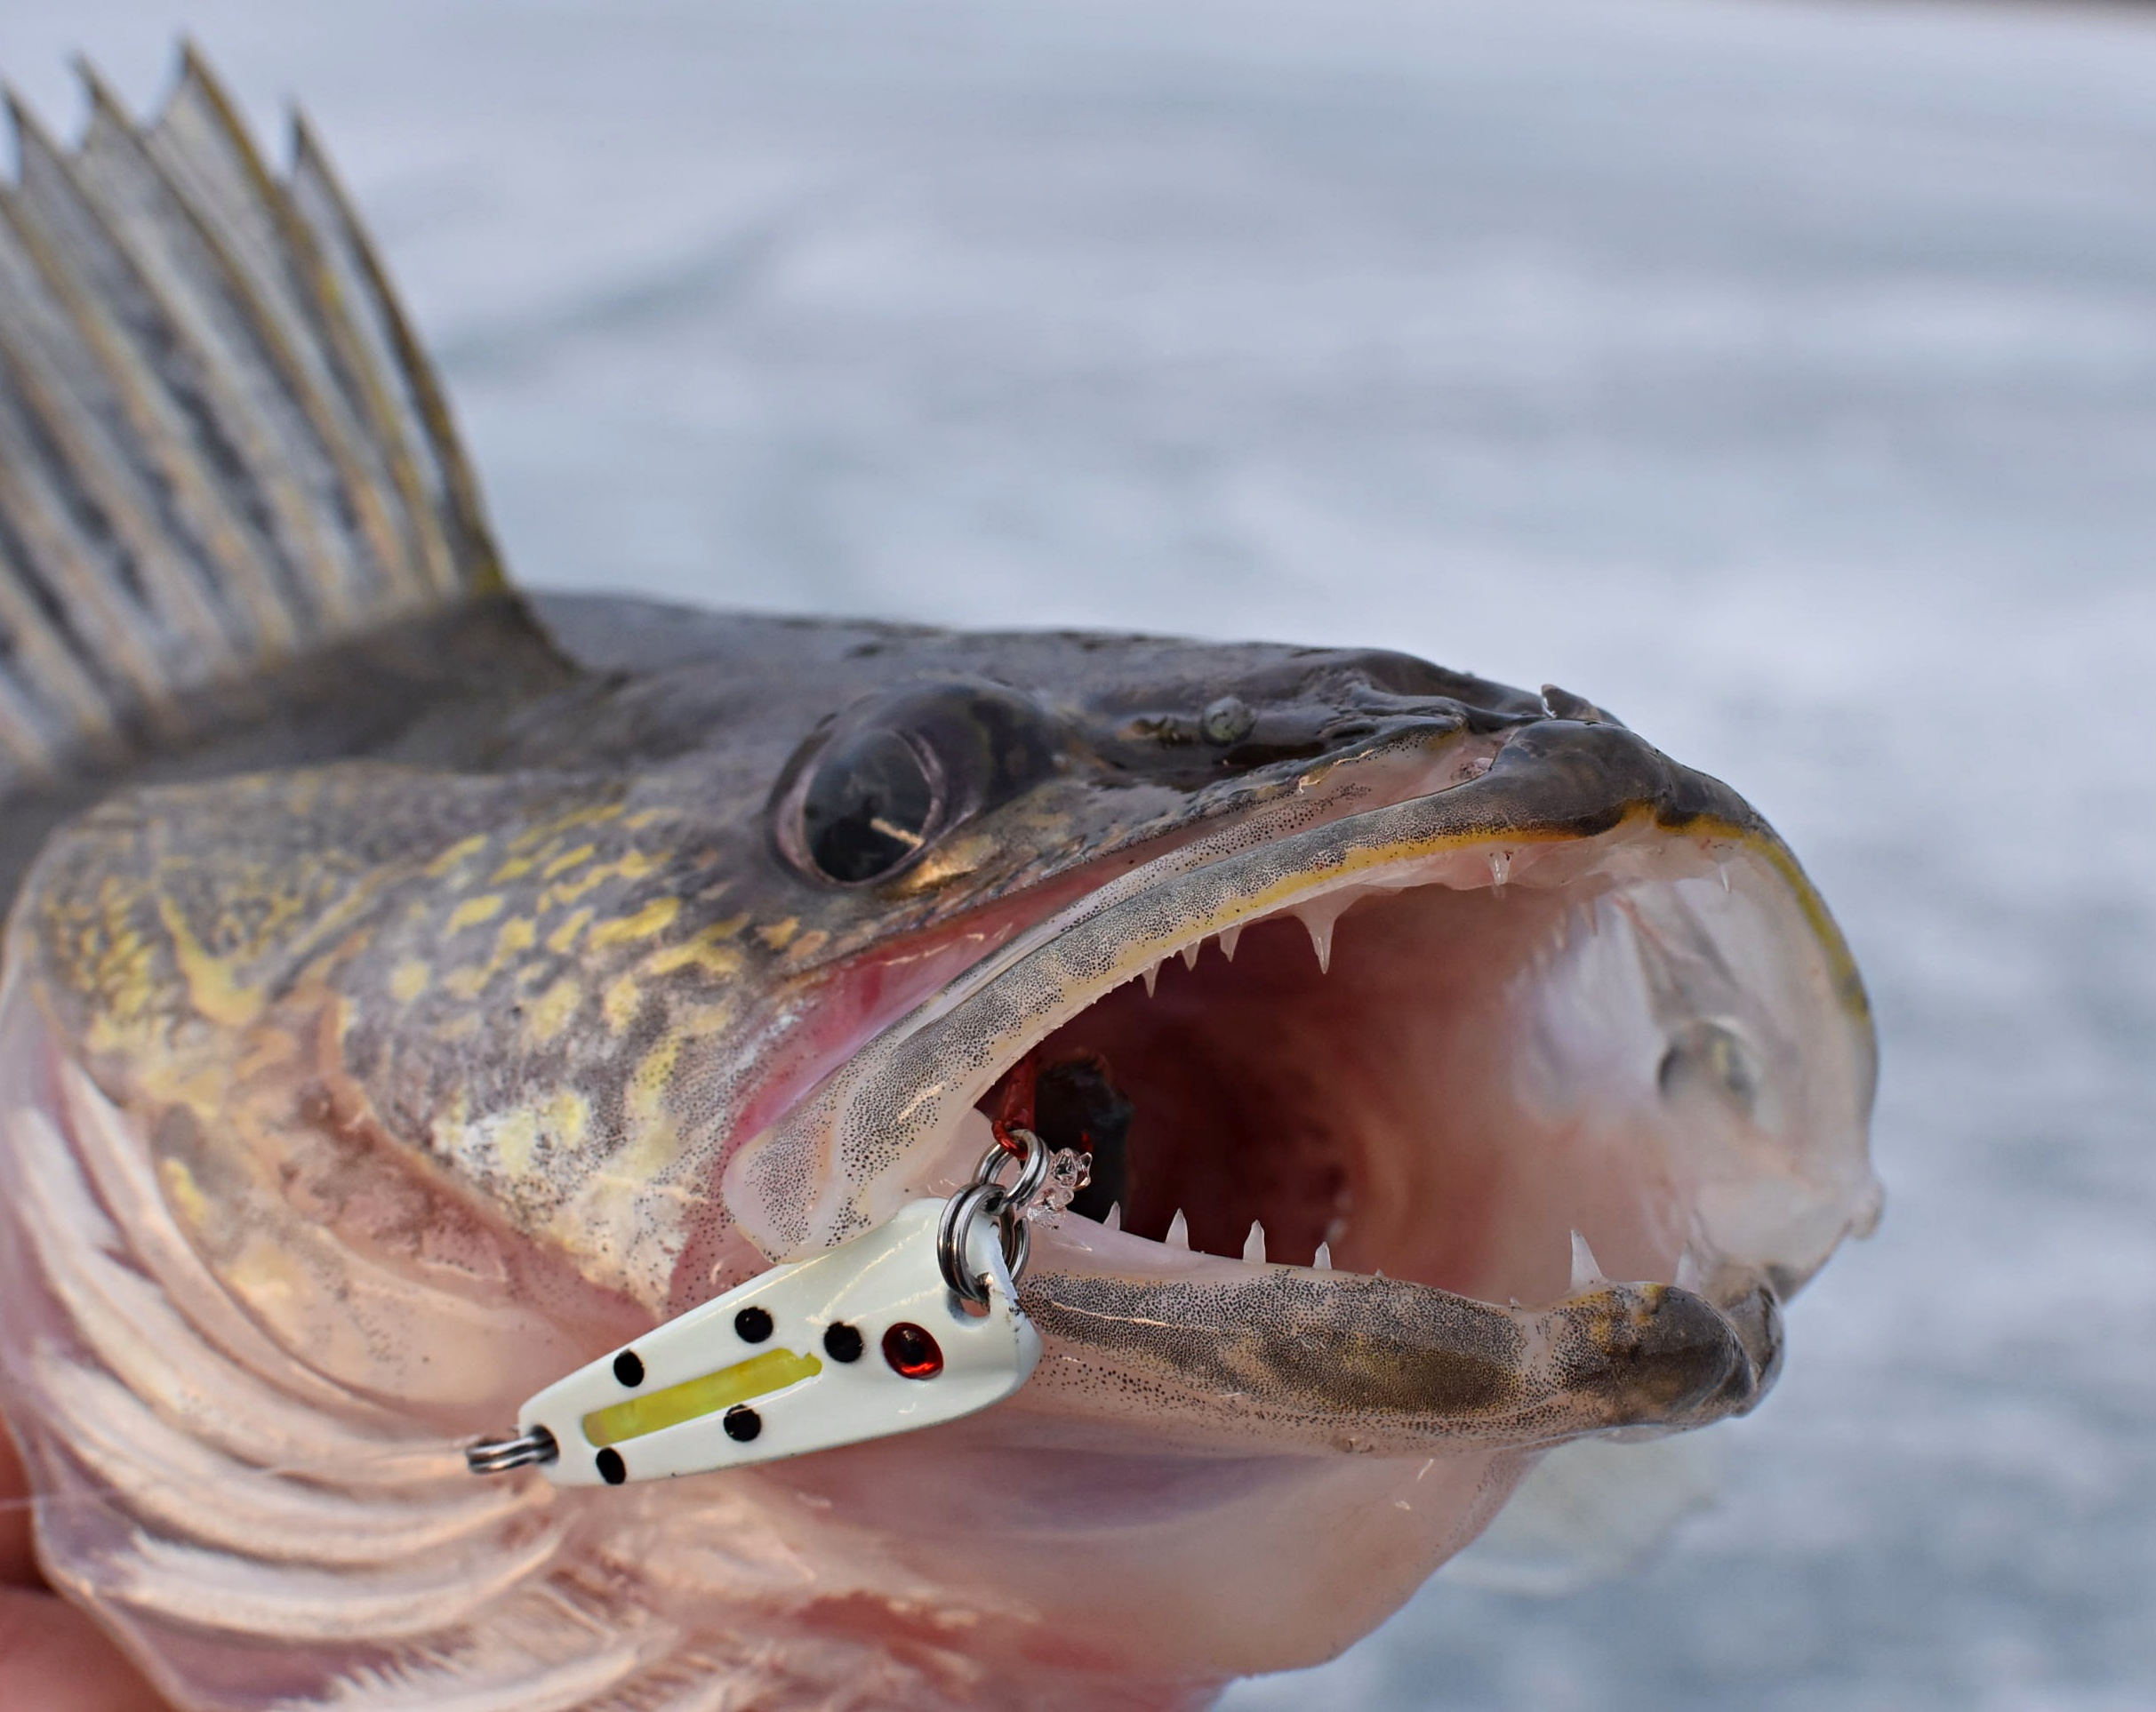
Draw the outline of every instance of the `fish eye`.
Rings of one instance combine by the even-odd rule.
[[[870,729],[831,744],[815,763],[800,801],[800,839],[803,851],[821,875],[839,884],[858,884],[879,878],[900,868],[927,843],[938,816],[941,794],[934,764],[921,748],[905,736],[886,729]]]
[[[1058,764],[1054,722],[1046,709],[1006,685],[973,680],[918,683],[863,700],[808,740],[788,764],[774,791],[773,830],[780,852],[798,872],[828,884],[864,886],[895,876],[957,826],[1009,800],[1051,773]]]

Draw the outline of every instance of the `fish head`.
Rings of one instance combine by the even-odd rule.
[[[243,1316],[263,1383],[462,1434],[496,1428],[545,1382],[781,1261],[807,1257],[968,1180],[993,1137],[989,1109],[1023,1066],[1046,1139],[1086,1151],[1093,1179],[1070,1209],[1034,1220],[1022,1297],[1045,1354],[1017,1397],[970,1420],[757,1469],[612,1492],[565,1494],[583,1549],[673,1608],[784,1609],[787,1621],[1079,1675],[1200,1684],[1327,1657],[1374,1625],[1487,1522],[1541,1452],[1582,1435],[1672,1432],[1748,1411],[1778,1369],[1782,1305],[1879,1206],[1864,1143],[1875,1055],[1862,982],[1827,910],[1786,847],[1743,800],[1566,691],[1520,692],[1394,653],[651,616],[631,670],[573,604],[549,613],[581,673],[505,712],[484,735],[420,726],[365,760],[124,793],[56,838],[19,902],[5,1032],[114,1206],[124,1201],[190,1314]]]

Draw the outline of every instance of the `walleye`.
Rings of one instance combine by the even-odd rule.
[[[1567,691],[1523,692],[1396,653],[779,619],[510,590],[438,385],[334,176],[302,124],[279,178],[192,53],[163,113],[139,126],[94,83],[87,134],[68,150],[18,110],[20,183],[0,194],[0,771],[9,914],[0,1015],[0,1399],[37,1484],[42,1561],[182,1707],[209,1708],[1195,1708],[1232,1676],[1316,1661],[1363,1635],[1487,1522],[1538,1455],[1583,1435],[1671,1433],[1748,1411],[1775,1378],[1783,1303],[1879,1206],[1865,1148],[1875,1051],[1862,983],[1825,907],[1787,849],[1746,803]],[[675,1481],[557,1490],[530,1471],[474,1481],[463,1453],[553,1382],[782,1263],[807,1260],[960,1188],[1014,1111],[1092,1171],[1069,1210],[1037,1220],[1019,1301],[1040,1338],[1038,1367],[1007,1402],[925,1431]]]

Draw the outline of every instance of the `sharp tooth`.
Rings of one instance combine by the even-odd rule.
[[[1509,851],[1497,851],[1490,852],[1487,859],[1493,887],[1502,890],[1508,883],[1512,857]]]
[[[1607,1283],[1584,1236],[1575,1229],[1571,1232],[1571,1274],[1568,1293],[1575,1295],[1600,1287]]]
[[[1180,1208],[1176,1211],[1163,1241],[1169,1247],[1187,1250],[1190,1247],[1187,1222],[1183,1211]]]
[[[1312,1263],[1313,1269],[1323,1270],[1331,1270],[1333,1266],[1329,1243],[1321,1242],[1316,1251]]]
[[[1102,1222],[1104,1229],[1113,1231],[1120,1231],[1122,1225],[1122,1214],[1119,1201],[1111,1204],[1110,1209]]]
[[[1159,966],[1157,963],[1149,966],[1143,972],[1142,978],[1149,998],[1154,996],[1157,985]]]
[[[1322,973],[1328,972],[1334,918],[1329,917],[1320,921],[1299,913],[1299,916],[1308,931]]]
[[[1238,923],[1225,929],[1217,936],[1220,948],[1224,957],[1232,962],[1243,927],[1242,924]]]
[[[1696,1294],[1703,1292],[1707,1283],[1707,1271],[1704,1264],[1692,1246],[1687,1244],[1679,1260],[1673,1282],[1677,1287]]]
[[[1194,972],[1198,965],[1203,941],[1199,940],[1184,947],[1181,954],[1187,968]]]
[[[1266,1261],[1266,1238],[1262,1223],[1254,1220],[1244,1245],[1242,1258],[1246,1264],[1263,1265]]]

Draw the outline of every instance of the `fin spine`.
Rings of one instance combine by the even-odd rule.
[[[163,487],[206,566],[225,570],[222,591],[244,615],[255,644],[272,658],[291,654],[299,644],[301,620],[283,587],[273,548],[234,505],[187,427],[180,406],[156,372],[138,340],[73,267],[60,243],[14,191],[0,185],[0,220],[28,256],[108,392],[116,418],[113,432],[132,441],[142,452],[146,478]]]
[[[463,585],[474,593],[501,593],[510,586],[493,540],[477,477],[465,455],[444,386],[400,305],[386,272],[326,152],[321,148],[303,114],[293,114],[293,181],[317,186],[365,287],[367,300],[387,334],[439,473],[455,535]]]
[[[302,116],[293,115],[290,167],[275,172],[199,52],[185,45],[172,91],[152,122],[135,123],[92,68],[80,67],[91,116],[75,148],[58,146],[11,91],[5,96],[18,145],[14,182],[0,182],[0,797],[19,777],[60,772],[68,755],[187,738],[195,692],[252,675],[404,618],[507,588],[475,478],[459,443],[445,393],[336,175]]]

